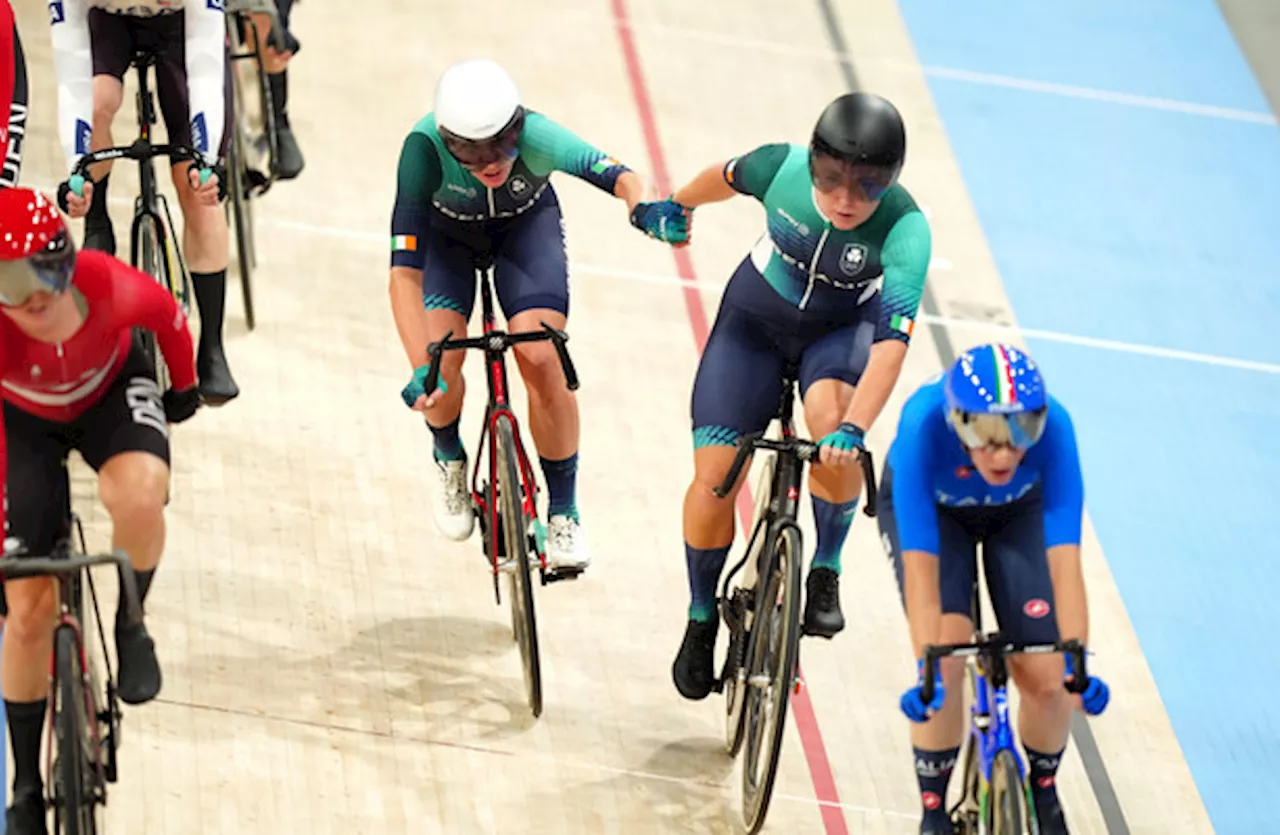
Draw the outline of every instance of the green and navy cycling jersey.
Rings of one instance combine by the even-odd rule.
[[[892,501],[898,524],[901,549],[939,554],[938,512],[1013,504],[1039,487],[1042,495],[1046,547],[1081,543],[1084,491],[1074,428],[1068,411],[1051,396],[1046,426],[1040,441],[1028,449],[1008,486],[990,486],[973,467],[970,457],[946,421],[944,383],[940,377],[919,388],[903,407],[896,436],[886,459],[892,482]]]
[[[487,188],[448,152],[439,134],[433,113],[426,115],[414,127],[404,142],[398,167],[397,190],[392,217],[392,265],[421,268],[424,256],[418,239],[432,222],[442,220],[471,226],[515,218],[532,208],[550,187],[550,174],[561,170],[613,194],[617,178],[630,169],[538,112],[529,111],[518,143],[518,156],[508,180],[497,188]]]
[[[818,282],[850,293],[850,306],[866,304],[880,290],[881,311],[875,339],[910,340],[931,256],[931,232],[927,221],[906,189],[896,184],[884,196],[870,219],[850,231],[836,229],[817,208],[809,167],[807,147],[787,144],[768,144],[729,161],[723,172],[727,183],[739,192],[757,198],[767,210],[767,230],[751,252],[750,261],[777,293],[801,310],[806,310]]]

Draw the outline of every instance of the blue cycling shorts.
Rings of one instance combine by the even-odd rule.
[[[879,295],[859,306],[836,310],[826,304],[819,306],[820,313],[799,309],[780,296],[746,258],[728,284],[699,365],[693,389],[691,408],[695,447],[736,444],[738,436],[764,430],[778,410],[786,368],[795,368],[802,398],[810,386],[819,380],[836,379],[856,386],[865,368],[874,337],[879,309]]]
[[[553,191],[549,187],[532,209],[518,216],[489,223],[455,222],[434,212],[431,225],[423,236],[423,301],[426,309],[450,309],[469,319],[474,306],[477,286],[475,264],[489,255],[493,259],[495,289],[503,315],[508,318],[529,309],[551,309],[567,316],[569,309],[569,277],[562,213]]]
[[[1017,501],[1000,506],[938,507],[939,543],[939,570],[942,613],[972,616],[972,601],[977,572],[977,545],[982,544],[985,581],[1001,633],[1011,641],[1054,642],[1059,639],[1044,531],[1044,511],[1039,487]],[[894,567],[901,595],[903,591],[903,558],[893,506],[892,470],[886,466],[879,487],[877,517],[883,543]]]

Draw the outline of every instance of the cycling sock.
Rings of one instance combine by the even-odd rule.
[[[144,571],[135,571],[134,573],[139,602],[140,605],[144,605],[156,570],[155,568]],[[116,624],[117,631],[126,624],[125,596],[121,593],[118,597]]]
[[[713,621],[716,616],[716,587],[723,569],[731,543],[721,547],[708,549],[698,549],[691,546],[686,542],[685,547],[691,598],[688,614],[689,619],[705,623]]]
[[[99,225],[110,222],[107,202],[107,198],[110,174],[109,173],[100,180],[93,182],[93,191],[85,222],[92,222],[96,221]]]
[[[288,111],[288,93],[287,70],[268,76],[274,114],[278,127],[289,128]]]
[[[920,788],[923,811],[922,829],[935,829],[946,832],[951,831],[951,826],[945,805],[948,784],[959,753],[959,746],[948,750],[938,751],[928,751],[914,747],[915,768]]]
[[[838,575],[841,571],[841,552],[859,502],[858,497],[849,502],[834,504],[813,495],[812,502],[816,531],[816,548],[811,567],[821,567],[830,569]]]
[[[1031,787],[1034,804],[1038,808],[1046,804],[1051,804],[1056,801],[1056,776],[1065,748],[1055,754],[1043,754],[1023,745],[1029,765],[1028,781]]]
[[[47,699],[29,702],[13,702],[5,699],[5,705],[14,761],[14,772],[13,785],[15,796],[20,788],[40,790],[43,785],[40,770],[40,755],[47,705]]]
[[[548,490],[548,515],[568,515],[577,521],[578,515],[576,505],[576,477],[578,466],[578,453],[561,460],[550,460],[546,458],[539,458]]]
[[[451,423],[442,427],[437,427],[427,423],[428,427],[433,435],[435,460],[445,462],[461,460],[465,457],[463,445],[460,438],[459,431],[460,416]]]
[[[201,324],[199,340],[199,356],[203,356],[208,350],[221,347],[225,305],[226,287],[226,269],[211,273],[192,273],[192,280]]]

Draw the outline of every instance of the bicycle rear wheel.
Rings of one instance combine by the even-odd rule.
[[[84,670],[81,662],[80,647],[75,631],[70,626],[60,626],[55,633],[55,667],[57,678],[56,701],[54,713],[54,732],[57,755],[54,778],[55,831],[71,835],[93,835],[97,832],[96,819],[95,764],[94,749],[97,744],[89,739],[89,703],[84,684]]]
[[[1009,750],[1003,750],[998,752],[992,765],[990,785],[991,792],[988,809],[991,824],[989,828],[993,835],[1026,835],[1025,822],[1027,818],[1025,806],[1025,795],[1014,756]]]
[[[743,816],[748,832],[754,834],[763,826],[776,776],[784,732],[789,696],[797,668],[800,631],[801,536],[794,524],[786,524],[772,533],[764,563],[769,571],[758,579],[762,593],[756,596],[756,610],[747,652],[748,659],[746,697],[744,708],[746,728],[746,753],[743,765]]]
[[[539,717],[542,711],[541,671],[527,533],[528,521],[525,516],[513,425],[507,416],[498,416],[494,429],[498,455],[498,499],[502,522],[502,532],[508,564],[509,590],[515,636],[521,652],[527,698],[534,717]]]

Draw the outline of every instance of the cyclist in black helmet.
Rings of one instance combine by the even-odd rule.
[[[734,537],[733,496],[719,499],[711,491],[726,476],[740,435],[764,430],[774,414],[786,364],[796,365],[808,432],[821,440],[821,465],[811,468],[809,482],[817,533],[816,550],[806,584],[805,633],[830,638],[845,627],[837,593],[841,551],[858,503],[862,482],[855,458],[867,431],[884,406],[903,366],[930,258],[931,236],[927,221],[898,179],[905,157],[905,131],[898,110],[883,97],[856,92],[835,98],[821,113],[807,147],[784,143],[767,145],[707,168],[665,200],[636,206],[637,226],[678,247],[688,243],[693,209],[745,193],[762,202],[766,212],[766,232],[739,265],[727,287],[697,373],[692,396],[695,476],[684,499],[684,539],[692,597],[685,636],[672,670],[677,689],[688,699],[704,699],[714,683],[713,650],[718,627],[716,586]]]

